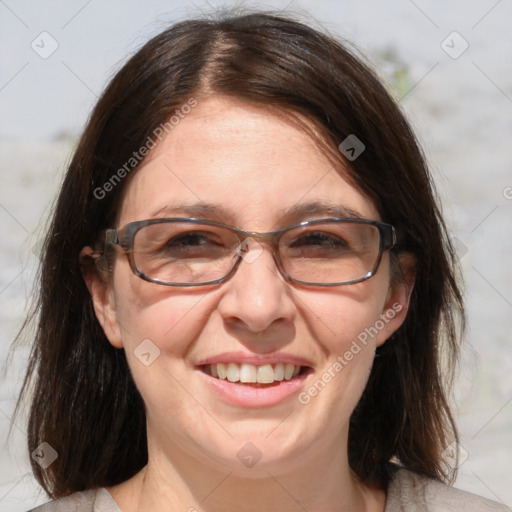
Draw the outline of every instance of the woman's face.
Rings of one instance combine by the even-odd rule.
[[[96,312],[111,343],[125,351],[133,377],[146,405],[150,451],[171,458],[185,456],[210,466],[253,475],[284,471],[296,466],[298,456],[301,461],[338,456],[347,441],[349,418],[366,385],[377,345],[382,344],[404,319],[407,301],[403,286],[390,290],[389,254],[385,252],[376,275],[362,283],[328,288],[292,285],[279,273],[268,246],[252,244],[233,277],[220,285],[192,288],[162,286],[142,280],[132,273],[127,257],[119,251],[107,294],[99,284],[92,287]],[[303,221],[333,216],[332,208],[351,210],[363,218],[380,220],[374,204],[347,181],[305,133],[262,109],[232,100],[216,98],[202,101],[159,143],[130,181],[124,192],[117,229],[131,222],[156,217],[199,217],[220,222],[249,231],[271,231]],[[295,378],[261,385],[233,383],[208,375],[207,363],[294,364],[307,368]],[[243,370],[251,374],[252,366]]]

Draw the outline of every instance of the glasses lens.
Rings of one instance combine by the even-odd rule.
[[[235,263],[236,255],[236,249],[239,243],[236,235],[227,229],[219,227],[187,222],[162,222],[143,227],[136,232],[134,239],[133,247],[135,267],[147,277],[169,283],[179,283],[186,284],[205,283],[223,278],[229,273]]]
[[[285,232],[281,238],[279,247],[282,265],[287,274],[293,279],[307,283],[331,284],[348,282],[370,276],[374,270],[379,258],[380,246],[379,230],[375,225],[351,222],[331,222],[312,224]]]

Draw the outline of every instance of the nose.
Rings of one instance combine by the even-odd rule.
[[[242,258],[236,272],[228,281],[223,284],[224,292],[218,306],[218,310],[225,321],[248,333],[269,334],[268,339],[272,337],[269,332],[285,334],[282,328],[286,330],[292,326],[296,309],[294,304],[291,287],[281,275],[276,265],[270,249],[250,239],[242,244],[243,249],[240,253]]]

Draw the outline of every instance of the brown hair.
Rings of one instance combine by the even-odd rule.
[[[444,378],[451,374],[441,369],[441,353],[444,345],[453,364],[458,350],[458,321],[463,328],[463,304],[455,273],[455,260],[424,157],[403,114],[367,65],[344,43],[283,15],[255,13],[203,20],[190,20],[175,24],[146,43],[111,80],[92,113],[65,176],[44,247],[37,298],[31,318],[38,318],[36,335],[20,399],[31,389],[31,406],[28,430],[29,451],[45,441],[58,451],[59,458],[45,470],[32,460],[33,473],[51,498],[94,487],[114,485],[131,477],[147,463],[145,407],[132,379],[123,350],[115,349],[108,341],[95,316],[90,296],[82,278],[78,255],[84,246],[94,245],[100,232],[114,223],[121,195],[128,180],[124,179],[100,198],[97,192],[173,113],[190,99],[220,94],[306,116],[326,134],[332,150],[350,134],[355,134],[367,147],[360,157],[348,163],[348,172],[361,191],[374,200],[383,220],[396,226],[399,238],[396,250],[411,253],[416,259],[416,274],[409,312],[403,325],[379,351],[367,387],[350,421],[349,458],[352,469],[363,481],[385,487],[390,477],[390,460],[429,477],[447,480],[452,476],[442,464],[441,451],[458,436],[447,401]]]

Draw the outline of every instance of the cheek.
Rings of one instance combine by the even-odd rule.
[[[386,301],[386,288],[380,286],[376,279],[373,284],[370,280],[348,288],[340,288],[336,290],[304,294],[298,304],[301,310],[301,316],[305,321],[313,339],[317,340],[327,354],[343,354],[351,345],[352,341],[359,340],[364,346],[373,344],[376,333],[374,326],[380,324],[379,320]]]
[[[373,365],[377,334],[383,307],[386,299],[386,288],[376,280],[373,284],[370,280],[353,287],[326,293],[322,291],[315,296],[303,297],[302,317],[310,337],[316,341],[318,347],[323,354],[323,364],[299,398],[299,402],[319,416],[327,411],[332,417],[333,422],[325,422],[331,425],[344,425],[350,416],[365,388]]]
[[[210,319],[212,306],[207,292],[183,291],[146,282],[134,276],[135,280],[128,277],[119,289],[118,314],[125,353],[133,378],[146,406],[146,412],[153,425],[166,425],[177,439],[183,435],[178,425],[185,423],[189,429],[194,423],[194,413],[191,409],[190,398],[186,390],[187,375],[189,370],[186,366],[189,354]],[[180,422],[168,422],[169,417],[181,417]]]
[[[170,287],[162,286],[144,281],[131,273],[128,268],[117,268],[116,273],[116,300],[117,318],[121,328],[123,343],[128,358],[144,340],[150,340],[162,353],[182,357],[189,349],[203,328],[211,313],[208,308],[207,291],[185,290]]]

